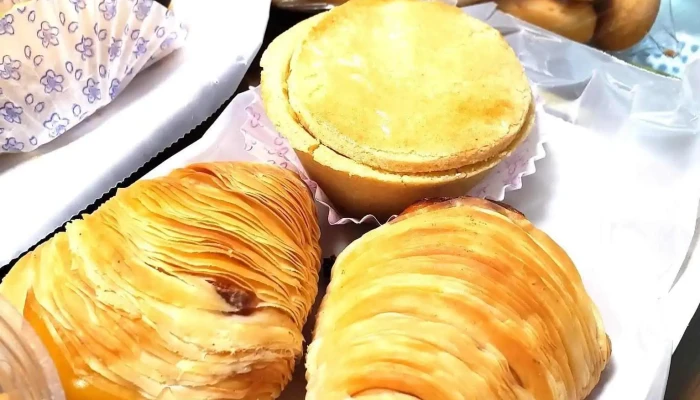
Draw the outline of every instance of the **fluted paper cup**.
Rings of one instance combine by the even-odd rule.
[[[366,222],[381,224],[388,221],[381,221],[375,216],[370,214],[359,218],[351,218],[344,215],[335,208],[323,191],[321,187],[309,177],[288,141],[275,129],[274,125],[267,117],[258,89],[251,89],[252,100],[248,106],[233,112],[246,114],[238,117],[245,121],[241,127],[235,127],[242,132],[245,139],[245,150],[255,158],[264,162],[278,165],[299,172],[314,194],[316,201],[324,207],[328,208],[329,221],[330,225],[353,223],[357,224]],[[504,199],[506,192],[520,189],[522,185],[522,178],[536,172],[535,162],[545,157],[546,153],[543,146],[544,138],[536,118],[536,122],[528,138],[519,145],[513,153],[491,170],[485,178],[465,195],[480,197],[500,201]],[[541,107],[537,104],[537,113],[541,112]],[[449,119],[449,114],[444,117]]]

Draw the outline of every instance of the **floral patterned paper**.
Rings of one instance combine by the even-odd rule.
[[[245,113],[245,123],[239,128],[245,141],[244,150],[258,160],[298,172],[314,195],[316,201],[329,209],[328,221],[332,225],[353,223],[357,224],[366,222],[380,224],[387,221],[380,221],[373,215],[368,215],[361,218],[351,218],[341,215],[332,205],[330,201],[317,184],[309,177],[289,143],[274,127],[273,123],[267,118],[259,93],[258,89],[254,89],[255,98],[250,104],[239,112]],[[499,201],[503,200],[507,191],[513,191],[522,188],[522,177],[536,173],[535,161],[542,159],[546,154],[543,146],[544,140],[539,124],[536,119],[535,125],[527,139],[509,156],[496,166],[484,180],[467,194],[473,196],[487,198]],[[538,105],[538,114],[542,108]]]
[[[0,0],[0,153],[9,152],[31,151],[61,135],[115,98],[139,71],[183,45],[188,30],[163,6],[152,0],[33,0],[22,2],[15,0]]]

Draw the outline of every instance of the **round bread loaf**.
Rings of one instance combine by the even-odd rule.
[[[596,6],[599,15],[599,19],[593,40],[595,45],[601,49],[609,51],[621,51],[633,46],[642,40],[651,29],[657,17],[660,7],[660,0],[601,0]]]
[[[592,39],[596,26],[597,16],[592,1],[550,0],[499,0],[498,5],[499,9],[527,22],[531,23],[575,41],[582,43],[587,43]]]

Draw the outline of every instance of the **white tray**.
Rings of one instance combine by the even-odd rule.
[[[620,137],[603,132],[590,131],[545,114],[542,119],[542,129],[547,138],[548,157],[537,163],[537,173],[524,179],[523,189],[506,194],[506,202],[513,205],[562,245],[577,264],[590,294],[599,305],[613,344],[613,361],[600,388],[592,398],[602,400],[623,398],[657,400],[663,399],[672,350],[672,338],[664,323],[659,300],[668,292],[687,252],[693,235],[700,192],[688,184],[698,182],[692,170],[676,170],[680,166],[671,162],[666,154],[640,145],[643,139],[632,136]],[[255,99],[251,91],[238,95],[200,140],[167,160],[143,178],[152,178],[193,162],[237,160],[255,161],[254,156],[244,151],[245,141],[240,129],[246,120],[243,110]],[[318,206],[324,256],[336,254],[373,225],[329,225],[326,207]],[[303,371],[300,367],[282,400],[302,399],[304,383]],[[686,145],[686,152],[700,151],[700,144],[695,148]],[[312,317],[307,326],[307,334],[314,322]],[[325,286],[321,281],[321,293]]]
[[[237,0],[179,0],[174,10],[189,24],[190,34],[186,47],[139,74],[115,101],[61,137],[31,153],[0,155],[0,203],[4,212],[0,220],[0,266],[6,264],[83,209],[136,170],[147,161],[209,117],[233,94],[261,45],[269,14],[270,0],[241,1]]]

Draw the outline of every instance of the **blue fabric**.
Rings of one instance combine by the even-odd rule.
[[[618,54],[621,58],[632,63],[651,68],[660,72],[676,76],[680,76],[689,62],[696,58],[700,58],[700,0],[663,0],[660,12],[656,22],[649,35],[644,41],[628,51]]]

